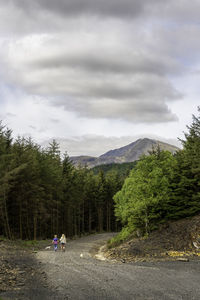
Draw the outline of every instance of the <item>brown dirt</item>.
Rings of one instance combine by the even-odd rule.
[[[36,299],[40,295],[44,295],[43,299],[47,299],[46,295],[48,294],[48,287],[46,281],[46,277],[45,273],[41,273],[39,269],[39,265],[34,256],[35,254],[35,249],[31,248],[27,249],[22,246],[20,242],[15,241],[11,241],[0,239],[0,299]]]
[[[93,257],[100,246],[102,250],[102,244],[112,236],[111,233],[84,237],[76,240],[68,241],[65,253],[60,250],[54,253],[53,248],[47,250],[48,241],[44,241],[44,245],[40,243],[42,251],[33,252],[33,249],[25,249],[16,242],[0,241],[0,299],[7,300],[36,300],[40,299],[45,300],[84,299],[88,300],[99,299],[119,300],[124,299],[130,300],[135,299],[139,300],[148,299],[161,300],[159,299],[173,300],[182,299],[186,300],[191,299],[195,300],[200,299],[199,279],[200,275],[200,260],[196,261],[190,261],[186,263],[166,261],[162,262],[135,262],[125,264],[121,262],[113,262],[109,260],[97,260]]]
[[[146,238],[145,237],[129,239],[128,241],[117,247],[106,251],[104,254],[107,258],[125,261],[140,261],[163,260],[182,260],[190,258],[199,258],[200,254],[200,215],[194,217],[189,219],[185,219],[168,223],[160,227],[160,229],[153,232]],[[194,246],[193,241],[197,247],[199,245],[199,250]]]

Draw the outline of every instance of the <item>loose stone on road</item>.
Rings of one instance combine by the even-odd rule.
[[[199,282],[200,274],[200,261],[180,262],[122,263],[105,260],[102,260],[102,255],[100,255],[101,260],[94,257],[94,250],[100,248],[113,234],[97,234],[70,241],[67,243],[65,252],[48,250],[39,251],[36,256],[47,276],[47,280],[49,287],[53,290],[52,299],[74,299],[78,300],[91,299],[127,299],[146,300],[150,299],[155,300],[166,300],[170,299],[179,300],[196,300],[200,299],[200,286]]]

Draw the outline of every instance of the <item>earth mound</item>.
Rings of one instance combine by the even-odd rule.
[[[157,230],[150,233],[148,237],[131,238],[119,246],[108,250],[103,254],[110,259],[120,260],[124,262],[127,261],[138,261],[161,260],[181,260],[196,259],[200,257],[200,214],[191,218],[188,218],[177,221],[169,222],[163,225]]]

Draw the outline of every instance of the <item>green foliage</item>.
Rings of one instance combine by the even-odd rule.
[[[95,175],[94,173],[85,168],[81,168],[75,169],[66,152],[62,160],[58,144],[53,140],[45,150],[31,140],[19,137],[14,141],[11,136],[11,131],[7,129],[0,123],[0,233],[10,239],[14,239],[18,238],[26,240],[35,240],[38,238],[50,238],[55,234],[59,234],[64,233],[70,237],[97,231],[113,230],[117,228],[114,214],[113,197],[117,190],[121,188],[121,182],[116,175],[110,173],[108,177],[102,171]]]
[[[122,224],[124,230],[111,242],[115,244],[126,239],[129,235],[138,230],[142,233],[147,235],[162,223],[170,219],[177,219],[191,216],[200,212],[200,116],[194,117],[183,142],[183,149],[173,155],[167,151],[162,151],[158,148],[151,151],[150,155],[142,157],[137,163],[105,166],[99,166],[92,170],[84,168],[75,169],[66,153],[62,159],[60,153],[59,146],[54,140],[46,149],[42,149],[30,139],[18,137],[14,142],[12,138],[12,132],[0,123],[0,234],[10,239],[18,238],[26,240],[35,240],[39,238],[51,238],[55,234],[65,233],[68,237],[99,231],[117,231]]]
[[[172,191],[170,196],[171,200],[169,204],[169,209],[168,213],[170,218],[174,218],[175,219],[194,215],[200,212],[200,115],[197,117],[193,116],[193,121],[191,125],[187,127],[189,131],[188,133],[185,133],[185,140],[182,140],[183,150],[176,154],[176,159],[177,163],[174,169],[174,176],[172,184]],[[200,113],[200,106],[197,111]]]
[[[115,195],[114,198],[116,205],[115,214],[121,220],[123,224],[128,226],[132,231],[138,228],[142,229],[147,233],[155,227],[162,217],[162,212],[163,202],[168,198],[169,184],[169,180],[172,175],[171,167],[174,159],[171,153],[166,151],[160,151],[158,150],[148,156],[143,156],[137,164],[136,168],[132,170],[130,176],[125,181],[122,190]]]
[[[130,227],[126,226],[127,227],[123,227],[121,231],[114,237],[107,242],[107,245],[108,249],[114,247],[115,247],[119,245],[123,242],[130,238],[130,237],[132,233],[132,231]]]
[[[132,171],[127,179],[126,179],[122,188],[114,197],[115,203],[115,212],[117,219],[121,221],[124,227],[121,233],[113,240],[111,244],[120,241],[130,233],[135,232],[139,229],[144,234],[148,235],[149,231],[153,230],[163,223],[170,219],[178,219],[191,216],[200,212],[200,116],[197,117],[193,116],[193,121],[191,126],[187,126],[189,132],[185,134],[185,140],[182,140],[183,146],[183,150],[179,151],[174,155],[166,151],[162,151],[158,148],[151,151],[149,156],[143,156]],[[200,107],[197,111],[200,112]]]
[[[31,248],[32,250],[32,248],[37,246],[38,245],[38,241],[34,240],[25,240],[20,242],[20,246],[26,248]]]
[[[125,179],[129,174],[132,169],[136,166],[137,162],[138,161],[133,161],[135,162],[123,163],[120,164],[118,163],[105,164],[94,167],[91,169],[96,175],[101,171],[103,171],[105,175],[110,172],[117,172],[120,178]]]

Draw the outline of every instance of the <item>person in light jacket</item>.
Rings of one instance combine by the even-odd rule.
[[[65,235],[63,233],[60,239],[61,249],[63,251],[65,251],[66,239]]]

